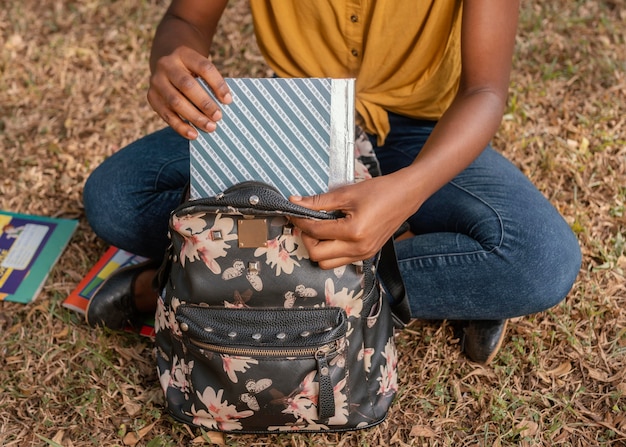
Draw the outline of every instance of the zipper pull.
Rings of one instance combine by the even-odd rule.
[[[335,405],[333,385],[332,384],[330,374],[330,369],[327,360],[327,354],[329,350],[328,346],[320,348],[316,353],[315,356],[318,372],[319,391],[318,402],[318,420],[325,420],[335,416]]]

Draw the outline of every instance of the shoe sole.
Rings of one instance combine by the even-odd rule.
[[[508,326],[508,320],[505,320],[502,330],[502,332],[497,344],[496,345],[493,351],[488,357],[484,363],[484,365],[488,365],[494,360],[500,349],[502,345]]]

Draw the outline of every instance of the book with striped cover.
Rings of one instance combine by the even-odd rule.
[[[192,199],[214,196],[231,186],[246,180],[257,180],[274,185],[286,198],[290,195],[311,195],[326,192],[333,187],[352,182],[354,174],[354,80],[322,78],[226,78],[234,99],[230,105],[221,105],[223,116],[213,133],[198,129],[199,138],[190,141],[191,169],[190,195]],[[211,90],[199,79],[200,84],[213,96]]]

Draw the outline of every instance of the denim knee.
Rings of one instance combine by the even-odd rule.
[[[123,224],[119,219],[116,211],[117,207],[111,202],[110,195],[102,187],[103,184],[107,184],[106,178],[101,178],[100,172],[97,168],[88,178],[83,189],[83,203],[87,220],[90,226],[97,236],[109,244],[118,246],[119,241],[115,234],[118,227]]]
[[[579,273],[582,261],[581,249],[576,237],[566,224],[543,234],[539,234],[534,243],[529,243],[529,252],[524,262],[533,264],[522,269],[523,273],[518,279],[518,288],[521,298],[526,301],[523,314],[541,312],[557,305],[564,300],[572,288]]]

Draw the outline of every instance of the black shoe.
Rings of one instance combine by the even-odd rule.
[[[458,330],[461,348],[468,358],[475,362],[487,365],[494,359],[502,344],[506,330],[507,324],[507,320],[470,320],[466,321],[452,323]]]
[[[128,326],[137,326],[141,319],[142,314],[136,308],[133,295],[134,284],[138,275],[144,271],[158,268],[159,264],[154,260],[144,262],[126,267],[116,271],[101,284],[89,301],[85,314],[87,323],[92,326],[104,326],[116,330],[121,330]]]

